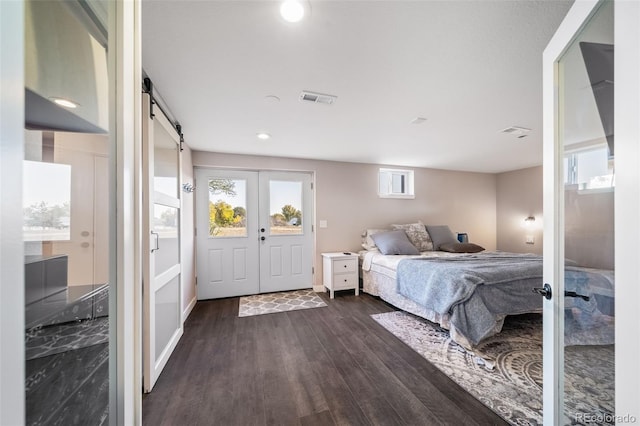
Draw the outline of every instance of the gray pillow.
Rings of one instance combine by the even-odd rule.
[[[450,243],[445,243],[440,245],[439,250],[454,253],[476,253],[485,250],[484,248],[476,244],[472,243],[467,243],[454,242]]]
[[[440,245],[447,243],[457,243],[458,241],[448,226],[445,225],[441,226],[426,226],[428,232],[430,236],[433,243],[434,250],[440,250]]]
[[[387,255],[416,255],[420,254],[417,248],[409,240],[404,230],[393,230],[395,231],[382,232],[371,235],[371,237],[382,254]]]

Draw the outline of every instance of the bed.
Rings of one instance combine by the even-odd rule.
[[[443,234],[447,240],[453,238],[450,229],[441,226],[429,228],[429,244],[421,244],[410,232],[406,232],[410,244],[423,250],[412,251],[400,246],[391,253],[413,253],[411,254],[382,254],[369,234],[392,234],[387,230],[367,230],[363,236],[363,246],[366,250],[361,253],[362,263],[363,291],[380,298],[403,310],[438,324],[449,331],[452,340],[472,352],[479,342],[498,333],[502,329],[506,316],[542,312],[543,298],[531,289],[542,286],[543,261],[540,255],[499,252],[455,253],[432,249],[446,247],[441,240]],[[606,299],[613,295],[613,272],[572,266],[567,268],[565,284],[566,290],[590,296],[589,300],[566,298],[566,306],[576,312],[603,312],[608,316],[613,316],[613,312],[606,312]],[[571,344],[595,344],[580,338],[574,340]],[[395,225],[406,231],[408,225]],[[594,334],[587,331],[581,335],[586,336]],[[597,344],[607,344],[601,340]],[[419,223],[415,227],[425,226]]]
[[[419,255],[386,255],[373,251],[362,253],[363,290],[403,310],[427,319],[449,330],[451,338],[469,351],[482,340],[499,332],[502,328],[505,316],[542,311],[542,298],[530,290],[534,287],[540,287],[542,279],[542,260],[540,256],[530,255],[516,255],[497,252],[487,252],[472,254],[462,254],[439,251],[423,252]],[[493,285],[481,285],[477,282],[468,282],[479,276],[472,269],[478,266],[490,270],[494,264],[513,262],[514,266],[507,266],[506,270],[516,270],[524,258],[526,263],[523,274],[513,275],[513,279],[507,279]],[[447,275],[447,283],[442,283],[442,274]]]

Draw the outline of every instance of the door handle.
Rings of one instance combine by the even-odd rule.
[[[149,231],[151,232],[151,235],[155,236],[155,248],[152,248],[151,251],[152,253],[158,250],[159,250],[159,234],[153,231]]]
[[[552,296],[552,291],[551,286],[547,283],[546,282],[542,288],[533,288],[532,291],[539,294],[543,296],[548,300],[551,300]]]
[[[265,228],[261,228],[260,231],[260,232],[264,233],[266,231]]]
[[[565,297],[571,297],[578,298],[582,298],[583,300],[588,302],[590,299],[590,297],[589,296],[577,294],[575,291],[565,291]]]
[[[261,241],[265,241],[266,239],[266,237],[265,236],[261,236],[260,239]]]

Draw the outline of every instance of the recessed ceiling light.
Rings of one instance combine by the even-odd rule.
[[[274,104],[279,102],[280,100],[281,99],[277,96],[273,95],[268,95],[264,97],[264,101],[269,104]]]
[[[256,134],[257,138],[261,140],[267,140],[271,138],[271,135],[268,133],[264,132],[260,132]]]
[[[303,5],[297,0],[285,0],[280,7],[280,13],[283,19],[288,22],[295,23],[301,21],[304,16],[305,11]]]
[[[76,103],[67,99],[62,98],[58,98],[52,97],[51,100],[58,105],[62,106],[66,108],[74,109],[78,107],[80,105]]]

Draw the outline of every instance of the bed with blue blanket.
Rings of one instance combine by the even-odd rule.
[[[364,291],[377,296],[399,308],[430,320],[449,330],[452,339],[466,348],[471,349],[483,339],[501,331],[505,316],[510,315],[542,311],[542,297],[532,292],[532,287],[542,287],[542,258],[536,255],[489,252],[474,254],[455,254],[434,251],[416,256],[387,256],[377,253],[366,253],[363,265],[363,275]]]
[[[473,254],[457,254],[435,251],[422,253],[418,256],[384,255],[374,252],[363,253],[363,291],[379,297],[398,308],[430,320],[449,330],[452,339],[467,349],[471,349],[484,339],[501,331],[506,316],[519,314],[541,312],[543,298],[532,291],[532,287],[542,287],[542,257],[537,255],[496,252],[485,252]],[[567,290],[590,293],[589,287],[613,289],[613,280],[608,278],[599,271],[590,272],[578,267],[573,273],[581,279],[567,280]]]

